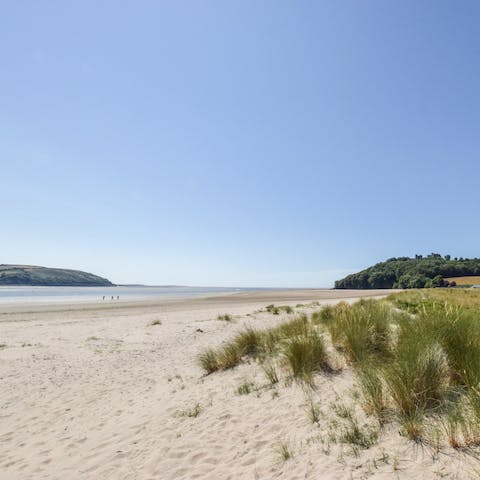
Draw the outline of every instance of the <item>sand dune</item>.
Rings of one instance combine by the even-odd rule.
[[[348,368],[336,376],[317,376],[317,390],[309,392],[295,384],[285,386],[283,382],[275,389],[267,388],[264,374],[256,363],[246,364],[229,371],[203,376],[194,358],[205,346],[216,346],[245,325],[270,326],[282,321],[282,316],[254,312],[269,303],[294,305],[314,301],[335,302],[342,298],[352,301],[361,295],[385,295],[384,291],[376,292],[307,290],[246,293],[205,298],[98,305],[18,305],[2,308],[0,316],[0,342],[7,345],[0,350],[0,480],[53,479],[163,479],[229,479],[458,478],[467,478],[474,470],[469,456],[438,454],[409,442],[390,429],[383,432],[377,445],[356,454],[347,446],[328,442],[332,426],[332,403],[349,401],[354,380]],[[319,424],[312,424],[305,413],[309,397],[320,406],[321,418]],[[244,381],[255,383],[258,390],[247,395],[237,395],[234,390]],[[282,461],[276,451],[282,442],[288,443],[294,454],[288,461]],[[220,312],[234,315],[233,322],[215,320]],[[316,308],[307,306],[297,310],[311,312]]]

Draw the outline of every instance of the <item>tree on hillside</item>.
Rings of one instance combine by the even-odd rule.
[[[438,287],[449,286],[443,278],[480,275],[480,258],[469,259],[457,258],[452,259],[450,255],[443,256],[437,253],[432,253],[427,256],[416,254],[414,258],[406,257],[394,257],[354,274],[348,276],[335,282],[335,288],[367,289],[372,288],[428,288],[434,286]]]
[[[432,280],[432,287],[443,287],[445,284],[445,282],[442,276],[440,275],[436,275]]]

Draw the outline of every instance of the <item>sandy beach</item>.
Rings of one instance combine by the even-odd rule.
[[[204,377],[195,357],[206,347],[216,347],[246,325],[259,328],[276,325],[289,316],[258,312],[270,303],[297,306],[296,312],[311,313],[320,307],[310,302],[333,303],[341,300],[354,301],[360,297],[387,295],[388,291],[291,290],[232,294],[203,298],[99,304],[51,305],[16,304],[0,306],[0,418],[0,480],[104,479],[127,480],[237,479],[452,478],[467,478],[473,471],[469,458],[461,455],[438,455],[401,437],[389,427],[382,433],[378,443],[370,449],[355,453],[347,446],[328,442],[332,424],[332,403],[349,401],[354,384],[353,373],[347,368],[335,376],[318,375],[316,391],[307,391],[296,383],[269,388],[262,369],[254,362]],[[320,405],[321,421],[314,425],[307,419],[306,408],[309,397]],[[287,441],[295,454],[287,461],[281,461],[278,446]],[[235,391],[242,382],[250,382],[258,387],[248,395],[240,395]],[[232,314],[231,322],[216,320],[217,314]]]

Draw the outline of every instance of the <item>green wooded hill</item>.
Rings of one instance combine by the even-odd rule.
[[[87,272],[72,270],[25,265],[12,265],[0,264],[0,285],[33,286],[114,286],[109,280]]]
[[[391,258],[359,272],[349,275],[342,279],[335,282],[335,288],[342,289],[363,289],[402,288],[423,288],[448,286],[448,282],[443,278],[452,277],[471,276],[480,275],[480,258],[466,259],[433,253],[427,256],[417,255],[413,258],[405,257]],[[451,282],[452,287],[455,282]]]

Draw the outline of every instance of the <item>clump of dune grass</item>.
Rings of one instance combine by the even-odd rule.
[[[226,370],[236,367],[242,360],[242,350],[233,342],[226,344],[218,349],[208,348],[198,355],[198,362],[200,366],[205,372],[207,375],[219,370]]]
[[[269,304],[271,305],[267,305],[265,308],[266,311],[275,315],[278,315],[280,312],[279,308],[274,305],[275,304]]]
[[[293,378],[311,381],[314,372],[329,369],[326,346],[323,338],[316,330],[315,326],[311,323],[306,315],[301,315],[268,330],[257,330],[251,327],[247,327],[222,346],[216,349],[208,349],[201,353],[198,358],[200,366],[208,374],[218,370],[224,370],[236,367],[246,356],[264,362],[270,357],[280,355]],[[278,383],[278,376],[275,370],[267,364],[265,372],[271,383]]]
[[[275,306],[274,304],[270,304],[265,307],[266,311],[275,315],[277,315],[282,311],[288,314],[290,314],[294,313],[294,308],[288,305]]]
[[[236,366],[241,362],[242,358],[242,352],[235,343],[228,343],[221,348],[216,354],[217,359],[220,370],[226,370],[232,368]]]
[[[217,371],[220,367],[218,360],[216,351],[211,348],[209,348],[204,351],[198,356],[198,362],[201,367],[206,373],[207,375]]]
[[[263,370],[266,377],[271,385],[277,384],[279,381],[277,370],[274,364],[270,362],[268,362],[263,365]]]
[[[314,401],[312,397],[309,397],[308,399],[306,411],[308,417],[311,422],[311,423],[315,424],[319,423],[321,416],[321,411],[319,407]]]
[[[220,314],[217,316],[217,320],[229,322],[233,320],[233,319],[232,315],[228,314]]]
[[[431,409],[439,405],[443,397],[447,393],[449,376],[447,357],[440,345],[428,338],[420,337],[414,328],[402,328],[394,352],[394,359],[386,364],[383,368],[383,376],[392,399],[398,411],[403,415],[419,414],[427,409]]]
[[[361,393],[362,405],[367,414],[375,416],[381,425],[393,418],[397,419],[402,434],[415,441],[419,441],[429,435],[433,438],[432,445],[440,445],[439,418],[445,418],[444,427],[450,446],[480,444],[480,346],[480,301],[473,307],[469,297],[470,306],[464,309],[459,302],[452,304],[430,299],[428,293],[421,292],[395,302],[395,297],[390,298],[390,303],[364,299],[350,306],[342,302],[332,307],[325,307],[312,315],[311,323],[324,328],[330,333],[333,344],[355,368]],[[358,433],[353,422],[347,436],[352,440]],[[391,308],[391,303],[409,313],[399,313]],[[453,415],[451,411],[461,412]]]
[[[178,412],[178,416],[183,417],[195,418],[199,416],[202,410],[201,404],[197,403],[192,407]]]
[[[372,415],[376,417],[381,425],[385,423],[387,414],[387,401],[385,389],[381,375],[379,371],[378,365],[366,362],[358,370],[358,382],[362,394],[363,404],[363,408],[368,415]]]
[[[314,324],[318,324],[329,325],[334,318],[334,314],[335,310],[332,305],[325,305],[318,311],[312,313],[311,319]]]
[[[367,449],[374,445],[377,441],[378,437],[378,431],[370,426],[366,425],[362,427],[354,416],[348,418],[348,422],[345,423],[341,429],[338,438],[341,443],[350,444],[353,448],[356,454],[358,448]]]
[[[449,411],[446,421],[444,423],[450,445],[456,448],[467,448],[480,446],[480,409],[479,411],[480,395],[478,389],[474,388],[470,390],[455,404],[453,409]]]
[[[263,342],[265,354],[270,355],[274,355],[281,352],[285,343],[287,340],[295,337],[304,335],[310,328],[307,316],[305,315],[300,315],[273,328],[266,330],[264,334]]]
[[[289,339],[285,345],[283,353],[286,365],[290,372],[293,378],[311,383],[314,372],[329,369],[328,356],[324,340],[315,330],[311,329],[303,334]]]
[[[325,325],[331,337],[332,343],[335,347],[339,349],[342,347],[343,331],[343,326],[346,317],[349,313],[351,308],[349,304],[343,301],[341,301],[332,307],[331,315],[326,315],[325,321],[320,322]],[[323,320],[323,317],[319,316],[318,318]],[[324,310],[323,308],[320,312],[320,315]]]
[[[288,305],[275,306],[274,304],[270,304],[265,307],[266,311],[275,315],[277,315],[282,311],[288,314],[290,314],[294,313],[294,308]]]
[[[243,331],[239,333],[230,341],[218,349],[209,348],[203,351],[198,357],[199,364],[204,371],[208,374],[212,373],[217,370],[224,370],[232,368],[238,365],[244,356],[258,356],[263,350],[263,333],[247,326]]]
[[[464,308],[459,300],[464,295],[431,293],[427,292],[400,294],[400,300],[395,296],[389,299],[398,307],[408,311],[408,315],[402,315],[390,320],[394,333],[388,355],[381,357],[381,361],[373,362],[362,361],[357,366],[357,372],[366,412],[374,414],[381,421],[388,406],[396,416],[401,434],[417,442],[426,440],[438,447],[442,430],[449,445],[456,448],[480,445],[480,326],[479,303],[467,296],[468,303]],[[446,299],[454,298],[456,302],[440,301],[443,295]]]
[[[162,325],[162,323],[160,319],[154,319],[149,325],[149,326],[153,326]]]
[[[366,424],[362,426],[360,425],[352,407],[346,405],[342,402],[337,402],[331,405],[334,412],[341,420],[339,422],[335,421],[332,423],[336,431],[336,439],[342,443],[351,445],[355,454],[357,454],[359,448],[363,449],[367,449],[376,443],[378,436],[378,430],[370,425]]]
[[[421,410],[402,413],[398,416],[398,421],[400,425],[399,433],[404,436],[416,442],[421,442],[423,437],[425,426],[425,412]]]
[[[277,334],[280,339],[284,339],[306,334],[311,329],[311,325],[309,323],[308,318],[305,314],[301,314],[292,319],[288,321],[283,323],[277,327],[270,330],[272,332]]]
[[[334,413],[340,418],[345,419],[351,419],[354,413],[352,407],[346,405],[342,402],[337,399],[337,401],[331,404],[331,407]]]
[[[274,450],[278,455],[282,461],[286,461],[292,458],[293,458],[293,449],[290,443],[291,442],[283,441],[274,447]]]
[[[352,305],[342,302],[331,309],[324,309],[320,311],[319,318],[327,327],[331,335],[333,344],[343,352],[350,362],[360,362],[370,356],[383,357],[388,355],[392,341],[392,335],[390,318],[391,310],[389,306],[374,300],[362,300]]]
[[[452,382],[456,384],[475,388],[480,382],[480,324],[478,312],[465,311],[457,306],[450,306],[446,304],[436,304],[418,314],[418,324],[422,326],[422,335],[427,335],[436,339],[445,351],[451,371]]]
[[[237,387],[236,392],[237,395],[247,395],[251,393],[255,388],[255,384],[252,382],[248,381],[244,381]]]
[[[462,447],[462,427],[464,424],[464,418],[461,410],[459,406],[455,405],[454,407],[449,410],[446,416],[443,420],[443,426],[446,437],[448,443],[451,447],[456,449]]]
[[[264,333],[255,329],[251,327],[246,327],[245,329],[234,337],[233,342],[239,350],[242,356],[245,355],[257,356],[263,351]]]

